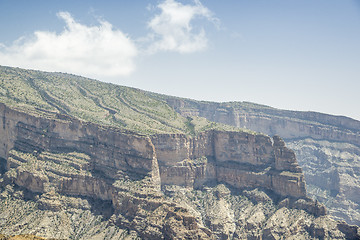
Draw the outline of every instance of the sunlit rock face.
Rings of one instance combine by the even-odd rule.
[[[165,97],[166,101],[177,111],[184,116],[200,116],[212,121],[224,123],[265,133],[271,136],[278,135],[284,138],[289,148],[294,150],[298,161],[303,170],[310,195],[326,205],[330,214],[337,219],[353,224],[360,225],[359,190],[359,162],[360,154],[359,150],[360,142],[360,122],[350,118],[312,112],[304,112],[280,110],[265,106],[245,102],[221,103],[200,102],[184,99]]]
[[[306,196],[305,184],[302,172],[296,161],[295,155],[292,150],[286,148],[285,143],[278,137],[274,137],[274,140],[267,136],[259,134],[253,134],[242,132],[228,132],[210,131],[195,137],[188,137],[184,135],[156,135],[152,137],[152,141],[155,147],[160,168],[160,173],[162,184],[174,184],[191,187],[195,187],[200,186],[206,182],[215,182],[226,183],[237,188],[249,188],[260,187],[269,189],[283,196],[302,197]]]
[[[204,118],[183,117],[164,101],[164,96],[124,87],[111,85],[71,75],[0,67],[0,206],[0,232],[8,235],[28,234],[57,239],[284,239],[358,239],[358,227],[332,220],[326,213],[326,208],[320,203],[308,197],[305,186],[304,176],[294,154],[279,136],[271,136],[208,121]],[[341,184],[340,171],[338,180],[329,185],[335,194]],[[226,121],[228,114],[223,110],[214,115]]]
[[[172,186],[185,187],[186,191],[203,191],[204,186],[222,183],[238,190],[260,188],[272,192],[281,198],[304,199],[303,205],[288,202],[284,207],[302,209],[308,215],[324,216],[325,212],[310,199],[306,197],[304,177],[296,162],[294,153],[286,147],[283,141],[278,137],[271,138],[265,135],[240,132],[208,131],[192,137],[180,134],[156,134],[149,137],[72,119],[62,120],[38,118],[3,106],[2,120],[5,121],[3,132],[2,144],[7,146],[2,157],[7,160],[3,183],[19,186],[36,195],[34,199],[38,205],[39,211],[51,211],[59,214],[70,208],[92,209],[87,204],[88,198],[109,202],[114,226],[119,233],[124,228],[130,228],[140,237],[149,238],[197,236],[204,239],[211,238],[236,236],[236,220],[232,217],[221,223],[215,215],[210,218],[197,217],[201,210],[191,208],[175,201],[160,189]],[[231,202],[223,200],[215,204],[206,205],[207,209],[225,208],[231,214],[234,210]],[[264,225],[265,218],[258,218],[255,227],[261,229]],[[51,231],[41,233],[45,236],[58,236]],[[222,193],[216,193],[217,197],[221,199]],[[268,196],[264,201],[273,201]],[[59,236],[70,236],[65,234]]]

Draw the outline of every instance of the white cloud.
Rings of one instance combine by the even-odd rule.
[[[148,11],[161,10],[147,23],[150,33],[143,38],[139,38],[135,41],[118,29],[114,29],[110,23],[104,20],[98,20],[98,24],[94,26],[88,26],[78,22],[67,12],[59,12],[57,16],[65,22],[64,30],[58,33],[49,31],[35,31],[32,36],[23,36],[9,45],[0,44],[0,65],[5,65],[47,71],[67,72],[108,81],[116,82],[117,78],[131,74],[135,69],[135,60],[140,54],[156,53],[160,51],[171,51],[181,53],[190,53],[206,49],[208,42],[205,31],[197,20],[203,20],[216,24],[218,20],[209,9],[202,5],[199,0],[193,0],[193,4],[183,4],[174,0],[165,0],[156,6],[148,6]]]
[[[218,20],[214,18],[212,13],[209,9],[202,5],[199,0],[194,0],[194,5],[185,5],[174,0],[166,0],[157,6],[162,11],[148,22],[148,27],[153,31],[152,38],[152,43],[150,46],[150,52],[165,51],[173,51],[181,53],[189,53],[206,49],[208,42],[204,29],[202,28],[196,31],[192,25],[192,21],[198,18],[203,18],[216,24]]]
[[[138,54],[137,48],[130,37],[118,30],[114,29],[110,23],[105,21],[99,21],[99,26],[87,26],[76,22],[68,12],[59,12],[58,16],[65,21],[66,25],[63,31],[58,34],[54,32],[40,31],[36,31],[31,39],[22,37],[9,46],[0,45],[0,64],[27,68],[31,68],[49,71],[54,71],[69,72],[95,78],[114,78],[130,74],[135,68],[134,59]]]

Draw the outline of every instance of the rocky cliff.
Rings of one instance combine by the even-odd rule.
[[[249,129],[271,135],[279,135],[285,139],[289,139],[310,137],[314,139],[322,139],[349,142],[359,146],[360,144],[360,122],[347,117],[335,116],[314,112],[307,112],[280,110],[266,106],[243,102],[221,103],[204,102],[165,96],[158,96],[162,98],[179,113],[184,116],[200,116],[212,121]]]
[[[214,211],[214,215],[205,221],[196,208],[187,206],[174,200],[173,192],[166,190],[165,196],[159,188],[168,189],[172,186],[184,187],[189,194],[199,195],[204,186],[222,183],[236,190],[260,188],[271,192],[283,200],[279,206],[288,208],[301,209],[301,213],[316,219],[325,217],[325,208],[306,197],[305,185],[301,170],[297,164],[294,153],[286,147],[283,141],[278,137],[271,139],[265,135],[242,132],[229,132],[209,131],[194,137],[178,134],[168,134],[154,135],[150,137],[82,121],[68,117],[67,120],[52,118],[47,119],[35,117],[23,112],[11,109],[2,104],[1,115],[3,156],[7,164],[2,183],[4,187],[14,184],[36,195],[33,199],[37,205],[38,211],[50,211],[59,214],[76,207],[91,209],[82,197],[108,202],[115,233],[120,234],[128,228],[136,235],[146,239],[171,238],[227,238],[246,234],[262,236],[282,235],[286,233],[275,233],[273,225],[265,233],[262,229],[267,223],[265,218],[255,219],[255,226],[237,230],[234,218],[228,219],[228,224],[219,221],[215,209],[224,207],[230,212],[234,211],[235,203],[229,205],[228,200],[221,200],[224,193],[217,193],[217,187],[208,193],[210,199],[217,196],[213,206],[204,205],[197,207]],[[275,202],[264,193],[253,194],[245,191],[257,204],[270,201],[274,210],[267,215],[280,217],[283,213],[275,211]],[[45,231],[31,225],[34,233],[50,237],[68,237],[73,236],[62,232],[57,235],[50,231]],[[341,231],[335,223],[324,236],[335,233],[339,236],[356,236],[356,228],[351,235]],[[22,228],[17,226],[18,233],[23,233]],[[311,230],[303,230],[311,237]],[[306,229],[303,223],[297,226]],[[256,228],[255,232],[248,230]],[[332,220],[327,220],[330,225]]]
[[[349,143],[309,139],[288,141],[288,146],[294,149],[303,168],[306,173],[307,182],[311,182],[307,189],[309,194],[313,197],[326,204],[330,214],[336,219],[341,220],[345,220],[353,224],[360,225],[360,147]]]
[[[83,163],[73,155],[73,159],[67,160],[67,164],[81,173],[85,171],[94,171],[114,181],[121,170],[129,175],[136,175],[141,178],[148,176],[157,185],[168,183],[190,186],[200,185],[207,181],[223,182],[238,188],[255,187],[262,187],[273,191],[283,196],[306,197],[305,183],[301,169],[297,164],[294,152],[288,149],[282,139],[276,136],[272,140],[267,136],[259,134],[257,135],[245,132],[234,132],[208,131],[193,137],[181,134],[157,134],[150,137],[73,119],[68,117],[66,121],[60,118],[47,119],[35,117],[9,108],[5,104],[0,104],[0,125],[3,126],[0,133],[3,137],[0,143],[3,147],[0,157],[7,159],[7,170],[21,166],[21,157],[15,156],[12,149],[25,153],[32,153],[35,162],[42,161],[46,163],[49,157],[41,155],[43,151],[54,152],[81,152],[89,156]],[[39,192],[46,192],[45,183],[47,179],[36,178],[27,188],[32,191]],[[64,181],[57,184],[66,192],[72,192],[66,188],[76,187],[72,182]],[[92,193],[85,187],[79,194],[100,195]],[[84,186],[91,181],[85,174],[82,181]],[[28,178],[23,171],[15,180]],[[100,198],[106,200],[112,199],[107,192]],[[179,180],[172,175],[177,173]],[[95,185],[103,185],[98,181]],[[160,176],[158,162],[160,162]],[[60,159],[59,164],[65,161]]]
[[[3,180],[4,185],[13,183],[33,193],[39,194],[37,202],[40,209],[59,211],[65,206],[59,195],[79,196],[111,202],[115,226],[134,230],[142,237],[155,239],[159,237],[176,236],[208,238],[207,234],[185,208],[164,200],[160,191],[160,178],[154,146],[149,137],[77,120],[69,117],[65,120],[53,118],[49,119],[35,117],[19,111],[13,110],[2,105],[2,134],[1,145],[5,147],[1,157],[6,158],[7,165]],[[157,223],[150,219],[158,216],[161,221]],[[173,212],[176,208],[180,212]],[[163,230],[166,225],[167,229]]]
[[[284,142],[278,136],[274,137],[273,141],[268,136],[262,135],[257,135],[244,132],[228,132],[210,131],[200,134],[195,137],[188,137],[185,135],[156,135],[152,137],[152,142],[154,143],[160,167],[161,180],[162,184],[173,184],[191,187],[195,187],[201,186],[206,182],[218,182],[225,183],[236,188],[252,188],[259,187],[271,190],[282,196],[301,197],[306,197],[305,183],[302,172],[296,161],[295,154],[285,146]]]
[[[359,184],[358,180],[360,175],[359,161],[360,155],[358,149],[360,145],[360,122],[350,118],[313,112],[305,112],[281,110],[261,105],[244,102],[218,103],[202,102],[165,96],[157,96],[163,99],[178,112],[184,116],[200,116],[212,121],[223,123],[265,133],[271,135],[278,135],[285,139],[286,143],[295,151],[300,165],[303,169],[305,177],[311,196],[316,198],[330,209],[330,213],[337,219],[345,220],[352,224],[360,225]]]
[[[285,142],[278,136],[273,137],[207,121],[203,118],[189,118],[179,115],[163,101],[139,90],[109,85],[90,80],[62,74],[55,74],[1,67],[0,117],[0,231],[5,234],[33,234],[44,237],[78,239],[204,239],[252,239],[305,238],[355,239],[359,236],[357,227],[332,220],[326,213],[325,207],[307,196],[303,174],[293,151],[286,147]],[[107,98],[107,94],[114,97],[115,105]]]

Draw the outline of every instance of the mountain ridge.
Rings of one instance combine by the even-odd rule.
[[[303,173],[297,162],[294,152],[285,146],[285,142],[278,136],[271,137],[253,131],[210,121],[201,116],[183,115],[165,101],[152,97],[150,93],[135,89],[103,83],[71,75],[0,67],[1,146],[0,150],[2,169],[0,180],[0,207],[3,213],[0,217],[0,227],[5,234],[31,233],[46,237],[84,239],[95,238],[132,239],[138,237],[146,239],[231,239],[252,238],[275,239],[280,237],[295,238],[357,238],[358,228],[344,223],[333,221],[327,214],[323,205],[307,197]],[[103,212],[101,206],[107,206],[108,211]],[[278,219],[286,219],[281,226]],[[56,219],[65,219],[68,225]],[[51,226],[49,221],[57,224]]]
[[[360,121],[345,117],[333,116],[327,114],[308,112],[298,112],[268,108],[263,108],[252,104],[248,105],[215,103],[199,102],[187,99],[167,97],[166,101],[180,114],[184,116],[200,116],[209,120],[265,133],[271,136],[278,135],[285,139],[287,145],[294,149],[298,157],[299,164],[303,167],[306,181],[312,190],[311,196],[324,203],[335,218],[345,220],[353,224],[360,225],[360,204],[359,200],[360,190],[360,184],[359,180],[360,174],[360,157],[358,149],[360,145]],[[340,193],[335,195],[330,194],[334,191]],[[344,143],[351,144],[345,147]]]

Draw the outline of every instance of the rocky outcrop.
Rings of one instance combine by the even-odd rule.
[[[47,119],[35,117],[23,112],[14,110],[2,105],[2,133],[1,144],[4,148],[1,156],[7,158],[7,172],[4,178],[5,183],[12,182],[35,193],[45,194],[39,201],[40,206],[54,210],[60,210],[58,204],[51,198],[47,197],[49,192],[54,191],[61,194],[89,197],[104,200],[111,200],[116,220],[119,226],[136,230],[140,236],[150,239],[157,239],[161,236],[179,236],[201,238],[208,238],[205,228],[200,226],[198,222],[188,214],[185,208],[178,212],[179,206],[165,201],[160,195],[160,177],[154,145],[148,137],[140,135],[69,118],[65,121],[61,119]],[[152,222],[158,219],[153,219],[154,213],[161,214],[159,223]]]
[[[59,115],[55,115],[47,119],[36,117],[1,105],[2,122],[1,157],[6,158],[6,172],[3,176],[1,185],[5,187],[14,184],[38,195],[34,200],[40,210],[61,214],[76,206],[84,211],[90,209],[80,200],[75,201],[67,199],[76,197],[96,199],[100,201],[110,202],[111,223],[118,229],[131,229],[140,237],[146,239],[213,239],[235,237],[236,225],[233,218],[227,216],[224,223],[219,221],[215,213],[204,219],[198,217],[198,213],[181,202],[177,202],[163,194],[160,189],[171,185],[185,186],[188,190],[201,189],[207,185],[222,183],[236,190],[260,188],[271,192],[280,198],[299,199],[304,201],[285,206],[307,211],[309,215],[324,216],[323,205],[313,204],[312,200],[306,197],[305,183],[301,169],[297,165],[294,153],[286,147],[283,141],[278,137],[271,138],[264,135],[240,131],[236,132],[211,130],[192,137],[181,134],[162,134],[147,136],[82,121]],[[229,202],[221,201],[213,205],[232,211],[232,206]],[[259,229],[264,223],[255,223],[242,231],[249,231],[254,228]],[[220,199],[229,194],[218,190],[215,195]],[[337,230],[340,237],[343,231]],[[223,231],[224,227],[229,230]]]
[[[324,202],[330,213],[336,220],[346,220],[346,222],[353,224],[360,225],[360,177],[360,148],[355,145],[347,143],[332,142],[323,140],[304,139],[302,140],[292,140],[287,143],[296,153],[305,173],[305,177],[310,184],[307,189],[310,196],[317,199],[321,202]]]
[[[160,179],[156,175],[156,159],[154,147],[148,137],[131,132],[122,131],[118,129],[109,127],[105,127],[95,124],[74,119],[68,116],[66,121],[61,115],[55,115],[53,119],[49,119],[36,117],[20,111],[13,110],[0,103],[0,112],[1,116],[0,121],[1,146],[0,157],[7,158],[11,149],[18,149],[24,152],[28,152],[48,150],[58,152],[62,152],[76,151],[85,153],[91,156],[92,162],[90,163],[95,170],[103,172],[110,177],[114,177],[117,171],[122,170],[136,174],[146,175],[150,173],[155,181]]]
[[[237,188],[247,188],[262,187],[273,191],[283,196],[302,197],[306,196],[305,184],[302,172],[296,161],[295,154],[285,146],[284,142],[278,137],[274,137],[273,142],[269,136],[258,134],[258,135],[245,132],[235,132],[209,131],[194,137],[178,134],[155,135],[151,138],[155,147],[160,167],[161,184],[173,184],[191,187],[197,187],[202,185],[206,182],[218,182],[225,183]]]
[[[245,190],[239,193],[232,191],[222,184],[200,190],[191,190],[172,185],[166,186],[164,190],[165,194],[175,201],[180,202],[189,207],[197,218],[207,223],[211,231],[216,235],[216,239],[319,239],[357,239],[358,235],[353,230],[357,228],[347,225],[348,229],[339,230],[339,223],[335,222],[328,216],[315,216],[297,208],[301,204],[311,207],[317,204],[304,200],[284,199],[289,205],[276,204],[270,196],[260,189]],[[290,205],[294,205],[294,208],[289,208]]]
[[[86,153],[92,161],[87,161],[86,166],[78,166],[99,172],[111,179],[115,179],[119,171],[125,171],[130,175],[150,176],[156,186],[162,178],[163,184],[170,181],[174,184],[179,180],[193,185],[200,184],[206,181],[217,181],[227,183],[239,188],[250,187],[262,187],[270,189],[283,196],[303,197],[306,195],[303,177],[301,170],[297,165],[294,153],[286,147],[280,138],[274,137],[274,145],[271,139],[265,135],[242,132],[233,132],[211,131],[205,132],[196,137],[191,137],[181,134],[169,134],[155,135],[150,138],[132,133],[120,131],[116,129],[97,125],[70,118],[66,121],[59,119],[47,119],[39,118],[7,108],[5,105],[1,105],[4,137],[0,145],[6,146],[0,156],[8,158],[11,147],[26,153],[35,151],[65,152],[74,151]],[[78,179],[80,186],[86,186],[79,193],[92,191],[85,185],[94,181],[90,178],[85,176]],[[73,182],[64,180],[60,185],[60,189],[77,189]],[[40,191],[44,189],[35,177],[33,185],[41,189],[36,189],[29,187],[35,191]],[[206,157],[207,161],[199,163],[195,168],[192,162]],[[26,179],[29,177],[19,174],[19,179]],[[15,161],[8,161],[8,169],[12,168],[11,164]],[[178,166],[179,162],[180,166],[175,168],[179,171],[166,167]],[[103,183],[97,182],[98,188],[102,188]],[[158,168],[158,161],[160,165],[160,176]],[[175,178],[176,173],[180,179]]]
[[[314,139],[333,140],[337,141],[348,142],[360,146],[360,122],[347,117],[335,116],[314,112],[307,112],[280,110],[266,106],[243,102],[223,103],[201,102],[185,99],[170,97],[165,97],[166,102],[183,116],[200,116],[212,121],[249,129],[267,134],[271,136],[278,135],[286,139],[301,138],[310,137]]]
[[[278,135],[285,139],[288,146],[296,152],[297,159],[303,170],[310,195],[328,206],[329,211],[336,219],[345,220],[349,223],[360,225],[360,210],[358,201],[359,189],[358,179],[359,174],[358,161],[360,154],[358,149],[360,145],[360,122],[350,118],[319,113],[281,110],[265,106],[244,102],[221,103],[201,102],[185,99],[162,96],[175,110],[184,116],[200,116],[212,121],[223,123],[265,133],[271,135]],[[287,156],[285,161],[293,157]]]

